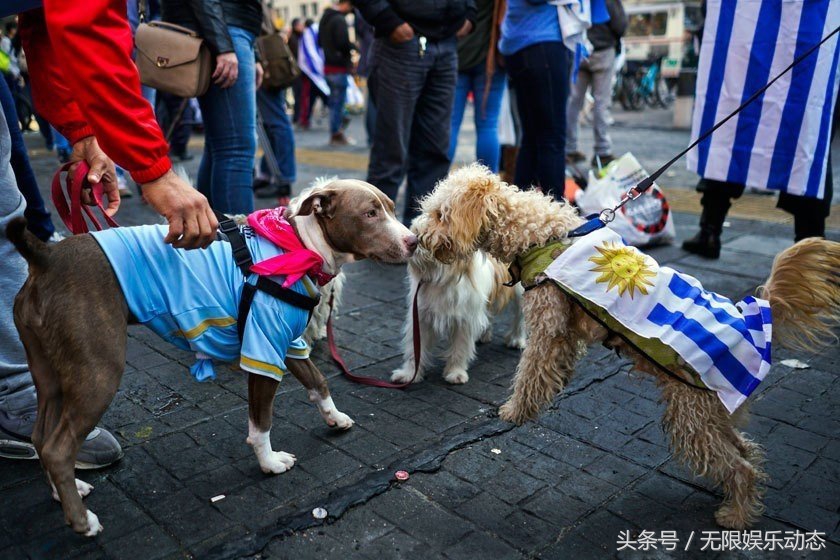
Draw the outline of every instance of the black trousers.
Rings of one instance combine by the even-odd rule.
[[[831,150],[829,150],[824,196],[821,200],[813,198],[780,193],[776,206],[790,213],[794,218],[794,232],[796,241],[810,237],[825,237],[825,221],[830,213],[833,195],[833,179]],[[704,210],[704,218],[714,227],[719,220],[721,227],[732,200],[740,197],[744,191],[745,185],[702,179],[696,189],[704,194],[701,200]],[[840,103],[836,103],[829,141],[830,145],[840,125]]]
[[[407,225],[420,212],[416,201],[433,190],[437,182],[446,176],[450,165],[449,152],[451,121],[457,75],[456,41],[454,37],[438,42],[429,41],[421,57],[418,37],[405,43],[394,45],[386,38],[376,38],[374,45],[373,63],[368,85],[376,110],[376,114],[367,180],[395,200],[403,177],[407,180],[406,204],[403,220]]]
[[[516,92],[516,103],[521,125],[521,142],[516,164],[515,183],[522,188],[538,186],[546,193],[551,192],[556,199],[562,199],[564,193],[565,173],[566,106],[569,90],[569,51],[561,42],[545,42],[531,45],[505,57],[507,70]]]

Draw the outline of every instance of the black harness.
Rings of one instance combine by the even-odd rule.
[[[253,263],[252,256],[238,225],[232,220],[222,214],[217,213],[217,218],[219,222],[219,231],[224,234],[231,246],[235,263],[246,279],[238,309],[237,328],[240,341],[242,340],[246,321],[256,292],[260,291],[300,309],[308,311],[310,321],[313,311],[320,302],[320,296],[313,298],[285,287],[263,276],[258,276],[255,285],[246,280],[252,275],[250,268]]]

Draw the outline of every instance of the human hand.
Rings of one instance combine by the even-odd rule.
[[[192,249],[197,248],[207,248],[215,238],[218,222],[205,197],[170,169],[161,177],[154,181],[144,184],[142,190],[144,198],[154,209],[166,219],[169,224],[169,231],[164,241],[172,244],[176,248]]]
[[[265,73],[262,65],[259,61],[255,65],[255,86],[257,89],[260,88],[264,78]]]
[[[219,54],[216,58],[216,66],[212,76],[215,83],[223,88],[227,88],[233,85],[236,81],[238,77],[238,61],[234,52],[230,52]]]
[[[391,33],[389,38],[392,43],[398,44],[407,42],[411,40],[415,35],[413,28],[407,23],[402,23],[401,25],[394,29]]]
[[[115,215],[120,205],[120,196],[116,178],[116,172],[114,162],[101,150],[95,137],[90,135],[73,144],[70,161],[75,162],[69,169],[70,175],[74,173],[79,162],[85,161],[90,168],[87,175],[87,181],[91,184],[102,184],[108,204],[104,212],[109,216]],[[96,202],[93,197],[91,189],[83,189],[81,194],[82,202],[87,205],[95,206]]]
[[[456,38],[460,39],[466,36],[472,32],[473,26],[472,21],[466,20],[462,26],[456,34]]]

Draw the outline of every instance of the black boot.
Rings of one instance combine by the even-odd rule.
[[[720,255],[721,245],[720,235],[715,233],[704,227],[701,222],[701,230],[693,237],[684,241],[682,245],[683,250],[709,259],[718,259]]]
[[[729,194],[708,190],[704,194],[702,200],[703,209],[700,219],[700,231],[693,237],[683,242],[682,246],[683,250],[702,257],[712,259],[718,259],[721,251],[721,235],[725,218],[731,204]]]

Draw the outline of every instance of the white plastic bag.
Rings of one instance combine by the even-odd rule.
[[[500,145],[505,146],[516,146],[516,134],[514,121],[511,106],[511,101],[507,85],[505,85],[502,98],[501,109],[498,122],[498,134]]]
[[[639,246],[674,243],[676,233],[673,217],[667,200],[662,190],[655,184],[636,201],[630,201],[622,207],[609,227],[618,233],[630,245]],[[590,170],[587,188],[578,195],[575,200],[584,215],[595,214],[606,208],[613,208],[626,192],[647,176],[647,173],[635,157],[628,152],[608,165],[601,173],[601,177],[596,177]]]

